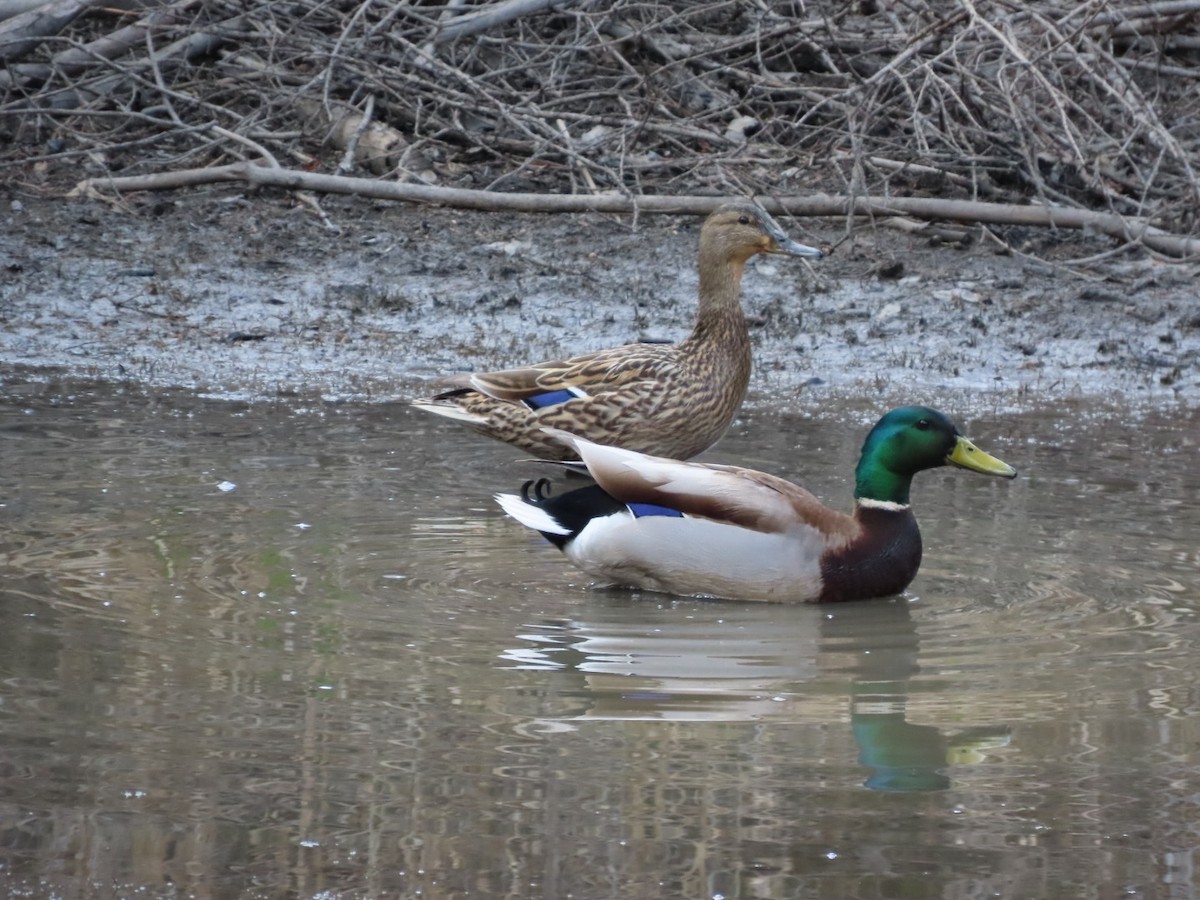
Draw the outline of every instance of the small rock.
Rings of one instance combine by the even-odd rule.
[[[1125,308],[1125,312],[1131,317],[1138,321],[1148,324],[1154,324],[1158,322],[1165,316],[1165,312],[1160,308],[1150,305],[1145,307],[1141,307],[1134,305],[1130,305]]]
[[[583,134],[578,140],[577,144],[580,148],[587,149],[598,145],[602,143],[609,137],[612,132],[610,127],[603,125],[596,125]]]
[[[528,252],[532,247],[532,243],[528,241],[511,240],[507,241],[495,242],[479,246],[480,251],[491,254],[500,254],[511,257]]]
[[[762,129],[762,122],[756,118],[748,116],[737,116],[726,126],[725,137],[732,141],[744,142]]]
[[[1164,386],[1171,386],[1177,383],[1183,373],[1181,368],[1177,366],[1169,372],[1162,375],[1159,380],[1160,384]]]
[[[892,301],[886,304],[878,310],[874,317],[877,322],[885,322],[899,316],[902,312],[902,307],[900,303]]]
[[[1126,300],[1126,296],[1115,291],[1103,288],[1096,285],[1087,285],[1081,289],[1078,295],[1078,299],[1082,301],[1095,302],[1122,302]]]
[[[897,280],[904,276],[905,266],[903,261],[899,259],[893,259],[877,266],[875,273],[880,279],[889,280]]]
[[[982,295],[975,291],[961,287],[957,287],[952,289],[933,292],[932,296],[939,301],[948,302],[959,304],[964,303],[978,303],[982,301]]]

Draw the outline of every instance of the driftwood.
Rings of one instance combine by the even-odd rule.
[[[0,64],[5,64],[22,58],[39,46],[48,38],[59,33],[76,18],[90,7],[99,6],[105,0],[57,0],[18,14],[0,25]]]
[[[1163,2],[1155,2],[1124,7],[1124,8],[1100,12],[1087,20],[1088,27],[1093,29],[1113,27],[1122,33],[1132,33],[1140,30],[1178,27],[1179,23],[1176,18],[1200,15],[1200,0],[1163,0]]]
[[[201,0],[176,0],[163,8],[154,10],[137,22],[101,36],[79,47],[73,47],[53,55],[48,63],[30,64],[14,64],[0,71],[0,91],[19,84],[26,85],[44,83],[55,75],[72,76],[84,71],[99,60],[112,60],[145,46],[150,36],[157,30],[182,21],[184,14],[200,4]]]
[[[240,163],[223,166],[124,178],[90,179],[77,184],[70,196],[100,198],[105,190],[118,193],[173,189],[225,182],[244,182],[255,187],[271,187],[439,205],[476,210],[505,210],[528,213],[575,212],[687,214],[709,214],[723,201],[723,197],[687,195],[630,197],[613,194],[592,195],[578,194],[504,193],[326,175],[278,167]],[[1095,230],[1127,243],[1137,243],[1171,256],[1200,256],[1200,239],[1168,234],[1143,221],[1085,210],[928,198],[845,197],[820,194],[800,197],[780,196],[757,198],[772,213],[812,217],[849,216],[887,217],[905,215],[950,221]]]
[[[484,194],[493,208],[501,195],[583,195],[579,209],[616,197],[643,209],[654,195],[846,196],[878,215],[930,218],[937,201],[955,201],[1006,221],[1090,228],[1172,254],[1194,253],[1200,218],[1200,0],[1164,0],[1119,4],[1106,0],[920,0],[902,3],[809,0],[801,5],[718,0],[703,4],[665,4],[644,0],[452,0],[431,4],[234,0],[0,0],[0,48],[0,173],[46,160],[49,172],[69,173],[77,156],[102,161],[119,178],[163,175],[178,166],[210,166],[221,181],[242,161],[291,159],[324,173],[360,172]]]
[[[487,5],[483,8],[450,18],[440,23],[431,40],[435,43],[450,41],[471,36],[483,32],[521,17],[543,12],[552,7],[560,8],[576,4],[580,0],[502,0]]]
[[[4,21],[13,17],[45,5],[46,0],[0,0],[0,21]]]

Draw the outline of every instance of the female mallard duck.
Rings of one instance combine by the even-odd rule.
[[[1017,470],[973,446],[944,414],[923,406],[897,408],[881,418],[866,438],[856,472],[855,511],[849,515],[826,508],[809,491],[773,475],[738,467],[681,462],[599,445],[561,431],[556,436],[576,450],[597,484],[548,497],[544,480],[525,483],[520,496],[502,493],[495,498],[511,517],[540,532],[586,573],[612,584],[685,595],[793,603],[864,599],[899,593],[914,579],[922,557],[921,537],[909,501],[910,484],[916,472],[948,464],[1012,479]]]
[[[691,335],[674,345],[635,343],[561,360],[543,362],[518,369],[451,376],[442,382],[449,389],[413,404],[418,408],[467,423],[479,431],[544,459],[576,459],[571,448],[546,429],[561,429],[597,442],[678,459],[690,458],[711,446],[724,434],[745,396],[751,369],[751,344],[740,301],[740,284],[747,260],[759,253],[777,253],[819,259],[822,251],[790,240],[767,212],[750,201],[727,202],[705,220],[700,236],[699,271],[699,310]]]

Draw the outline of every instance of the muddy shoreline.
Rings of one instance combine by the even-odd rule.
[[[65,377],[184,389],[218,397],[399,400],[421,393],[440,373],[512,365],[639,339],[674,340],[687,333],[694,311],[697,220],[649,216],[638,222],[598,215],[522,216],[379,204],[348,198],[323,198],[322,204],[337,233],[287,197],[226,189],[147,197],[127,211],[95,203],[45,199],[11,187],[0,195],[5,224],[0,266],[0,361],[8,378]],[[742,287],[757,350],[750,403],[802,406],[834,396],[862,396],[909,402],[945,398],[1016,404],[1081,398],[1140,406],[1193,402],[1200,391],[1200,313],[1197,266],[1120,255],[1076,275],[1055,260],[1105,254],[1106,239],[1037,231],[1006,236],[1040,259],[1005,253],[988,244],[950,245],[885,229],[863,231],[846,241],[841,222],[785,221],[790,234],[809,243],[838,244],[832,257],[809,265],[788,258],[761,259],[749,267]]]

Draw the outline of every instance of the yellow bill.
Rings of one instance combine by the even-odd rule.
[[[959,436],[953,450],[946,456],[946,463],[984,474],[1008,478],[1014,478],[1018,474],[1015,468],[981,450],[965,437]]]

